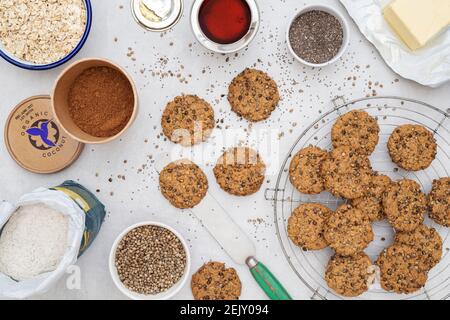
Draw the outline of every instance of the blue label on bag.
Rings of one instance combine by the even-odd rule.
[[[97,197],[84,187],[76,182],[69,180],[58,186],[50,189],[63,192],[73,200],[86,214],[85,221],[85,228],[79,252],[78,257],[82,255],[89,247],[95,239],[99,232],[106,214],[105,207],[97,198]]]

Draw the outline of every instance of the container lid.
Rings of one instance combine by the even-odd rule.
[[[132,0],[132,8],[133,16],[140,25],[146,29],[152,31],[164,31],[170,28],[178,22],[182,15],[183,9],[183,0]]]
[[[36,173],[52,173],[60,171],[72,164],[79,156],[84,146],[85,145],[71,138],[53,119],[53,115],[51,111],[51,101],[50,96],[43,95],[32,97],[23,101],[17,105],[8,117],[5,127],[5,143],[9,152],[12,157],[20,166],[29,171]]]

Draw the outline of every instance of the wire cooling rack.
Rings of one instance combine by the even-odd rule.
[[[377,118],[380,128],[380,142],[371,157],[373,169],[396,180],[403,178],[412,179],[420,183],[424,192],[428,193],[431,188],[432,181],[437,178],[449,176],[450,166],[450,122],[449,109],[445,112],[428,104],[411,99],[396,97],[370,97],[347,102],[341,97],[333,101],[334,105],[333,109],[323,115],[304,131],[294,144],[283,163],[278,177],[275,189],[266,189],[266,199],[274,202],[274,216],[277,233],[284,255],[295,273],[312,292],[311,299],[345,299],[329,289],[324,278],[325,269],[329,259],[333,253],[329,248],[317,251],[304,251],[289,240],[287,233],[287,221],[294,209],[303,202],[319,202],[334,210],[345,201],[334,198],[328,191],[317,195],[304,195],[297,191],[291,184],[289,180],[289,167],[292,156],[301,149],[309,145],[314,145],[327,150],[331,150],[331,128],[339,116],[349,111],[357,109],[365,111]],[[425,170],[416,172],[409,172],[397,167],[391,160],[386,147],[390,135],[395,128],[403,124],[421,124],[434,133],[438,146],[437,156],[430,167]],[[427,217],[425,223],[437,229],[443,240],[443,256],[441,262],[431,270],[425,287],[416,293],[408,295],[401,295],[384,291],[376,282],[368,292],[355,299],[447,299],[450,295],[450,229],[437,225]],[[392,243],[394,232],[387,222],[382,221],[373,223],[375,239],[365,251],[374,262],[381,251]]]

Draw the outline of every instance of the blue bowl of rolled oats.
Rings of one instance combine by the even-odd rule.
[[[29,70],[48,70],[62,65],[71,59],[81,50],[89,35],[92,23],[92,9],[90,0],[5,0],[0,2],[0,56],[10,63],[18,67]]]

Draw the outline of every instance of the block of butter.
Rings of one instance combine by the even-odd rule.
[[[450,0],[394,0],[384,8],[383,13],[386,20],[392,28],[407,46],[412,50],[416,50],[422,48],[430,41],[450,25]]]

